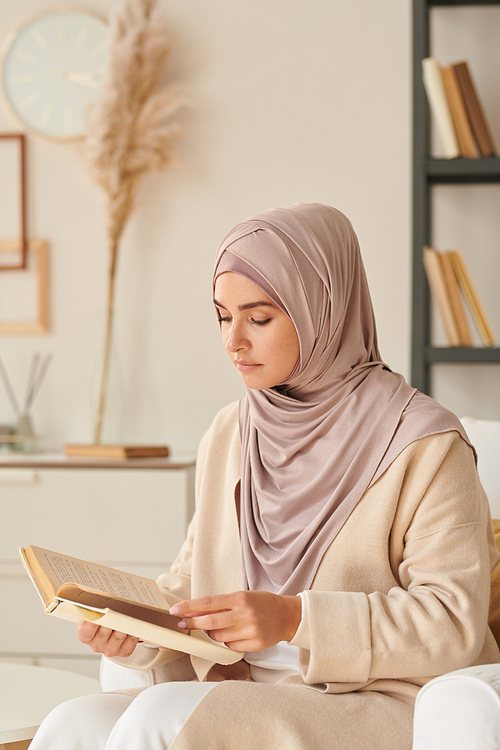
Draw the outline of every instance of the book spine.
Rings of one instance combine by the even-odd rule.
[[[492,346],[496,340],[487,316],[471,278],[461,251],[458,249],[454,251],[450,251],[450,258],[459,283],[470,310],[473,319],[483,342],[484,346]]]
[[[495,148],[489,127],[473,81],[470,72],[469,65],[465,62],[456,63],[452,66],[455,72],[465,105],[466,110],[474,136],[478,145],[479,151],[482,156],[491,156],[495,154]]]
[[[465,158],[475,158],[477,154],[472,130],[468,119],[466,110],[462,95],[455,72],[452,66],[440,68],[448,104],[455,129],[459,148],[461,156]]]
[[[448,292],[453,314],[458,331],[460,345],[469,347],[472,346],[472,338],[464,306],[460,292],[460,287],[450,257],[449,252],[439,253],[444,279]]]
[[[424,264],[431,292],[437,304],[441,317],[449,345],[455,347],[460,345],[460,340],[456,323],[454,318],[451,304],[445,282],[443,272],[437,251],[428,247],[424,247]]]
[[[439,135],[446,158],[457,158],[460,154],[458,144],[439,66],[437,62],[434,58],[430,57],[422,60],[423,78],[424,84],[431,112],[435,120]]]

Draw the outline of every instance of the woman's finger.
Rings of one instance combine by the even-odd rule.
[[[88,644],[92,640],[96,633],[99,628],[97,624],[87,621],[83,623],[77,625],[77,633],[79,640],[83,643]]]
[[[94,652],[103,654],[108,657],[121,656],[130,656],[133,652],[137,644],[139,639],[121,632],[86,622],[78,626],[78,636],[80,640],[91,648]]]
[[[182,617],[186,615],[192,616],[224,611],[233,608],[237,591],[233,594],[228,594],[209,596],[178,602],[169,610],[170,614]]]

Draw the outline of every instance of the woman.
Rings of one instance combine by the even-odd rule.
[[[144,690],[137,698],[119,693],[94,696],[65,704],[47,718],[32,744],[33,750],[91,748],[117,749],[270,748],[411,749],[413,703],[420,686],[437,674],[474,664],[500,661],[499,650],[487,625],[490,569],[498,562],[487,501],[476,474],[474,453],[457,418],[416,391],[381,361],[369,293],[355,234],[347,218],[328,206],[301,204],[256,215],[231,230],[217,252],[214,279],[214,300],[225,349],[246,385],[246,397],[220,412],[200,446],[197,470],[197,511],[173,570],[159,579],[172,613],[183,616],[181,627],[206,630],[212,638],[246,654],[229,668],[139,642],[130,637],[88,624],[79,627],[79,639],[121,664],[141,669],[161,667],[165,682]]]

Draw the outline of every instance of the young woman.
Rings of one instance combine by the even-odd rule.
[[[89,624],[79,627],[79,639],[121,664],[139,669],[160,668],[163,681],[135,696],[115,693],[92,696],[63,704],[46,719],[32,743],[33,750],[86,749],[125,750],[262,749],[411,750],[413,701],[420,687],[435,675],[473,664],[500,661],[499,651],[487,624],[490,571],[497,561],[487,500],[478,480],[473,449],[455,416],[412,388],[380,359],[371,301],[355,234],[347,218],[330,206],[300,204],[251,217],[228,233],[217,252],[214,277],[214,301],[225,349],[247,388],[245,398],[221,411],[200,446],[197,468],[197,509],[187,539],[170,573],[159,579],[172,613],[183,616],[182,628],[206,630],[211,637],[246,655],[232,667],[222,667]]]

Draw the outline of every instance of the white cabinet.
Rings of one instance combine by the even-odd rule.
[[[61,456],[0,456],[0,600],[2,604],[0,623],[0,658],[61,667],[97,675],[98,658],[77,640],[74,625],[45,615],[39,599],[20,562],[18,548],[31,544],[55,550],[154,578],[169,567],[184,540],[194,506],[194,459],[149,459],[112,462],[68,459]]]

